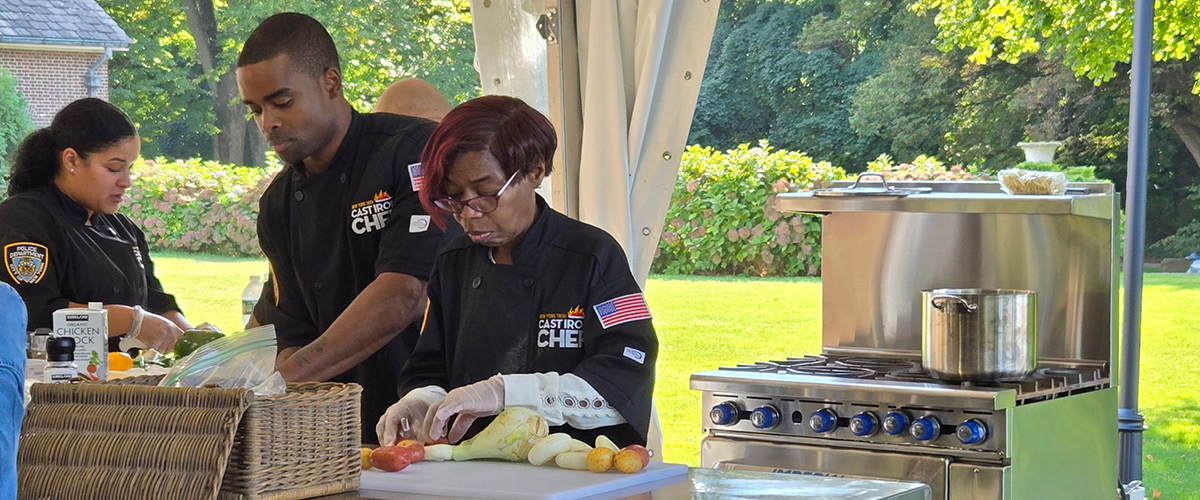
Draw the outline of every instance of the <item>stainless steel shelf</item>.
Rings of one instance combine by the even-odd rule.
[[[938,191],[951,186],[934,183],[888,183],[899,187],[933,187],[935,192],[898,197],[880,196],[817,196],[812,192],[783,193],[776,196],[775,207],[777,211],[817,214],[826,214],[836,212],[880,212],[1014,214],[1070,215],[1112,220],[1114,212],[1114,202],[1111,184],[1073,184],[1069,187],[1087,187],[1090,194],[1044,195],[1011,195],[1000,191],[998,182],[959,183],[955,191]],[[821,187],[844,187],[845,183],[837,182]],[[968,184],[971,190],[962,190],[962,184]]]

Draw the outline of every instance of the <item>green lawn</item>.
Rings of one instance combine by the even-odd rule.
[[[738,363],[816,353],[820,351],[820,281],[815,279],[739,279],[654,276],[649,281],[646,292],[660,340],[656,402],[664,435],[664,457],[667,461],[698,465],[701,411],[698,394],[687,389],[690,373]],[[1150,488],[1161,490],[1163,499],[1200,498],[1200,376],[1200,276],[1147,274],[1145,278],[1140,406],[1150,427],[1145,436],[1145,479]],[[190,321],[211,321],[227,332],[239,330],[241,293],[250,275],[266,273],[266,261],[179,254],[155,254],[158,275],[169,292],[175,294]]]

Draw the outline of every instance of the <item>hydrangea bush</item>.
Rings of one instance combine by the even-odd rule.
[[[733,150],[721,152],[708,147],[690,146],[683,154],[679,173],[652,271],[677,274],[721,274],[767,276],[814,276],[820,274],[820,223],[816,216],[779,213],[773,208],[777,193],[810,189],[817,179],[844,179],[845,171],[826,162],[816,162],[803,153],[772,149],[764,141],[757,148],[744,144]]]
[[[259,198],[279,169],[237,166],[195,159],[175,160],[157,158],[138,160],[133,166],[133,179],[122,211],[141,227],[152,249],[210,253],[241,256],[261,256],[256,234]]]

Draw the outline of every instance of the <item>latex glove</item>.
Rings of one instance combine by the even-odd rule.
[[[446,391],[440,387],[431,385],[412,390],[397,402],[391,405],[376,425],[376,433],[381,445],[393,445],[401,439],[414,439],[423,443],[432,443],[432,439],[422,432],[424,418],[429,409],[442,401],[447,395]]]
[[[449,392],[444,400],[428,411],[425,417],[426,432],[431,439],[436,440],[443,436],[443,432],[450,417],[457,414],[458,416],[446,437],[452,443],[458,442],[477,418],[498,415],[504,408],[504,386],[503,379],[499,374],[488,379],[455,389]]]
[[[129,338],[140,342],[150,349],[163,353],[171,352],[177,342],[183,334],[182,330],[173,322],[157,314],[145,312],[139,329]]]

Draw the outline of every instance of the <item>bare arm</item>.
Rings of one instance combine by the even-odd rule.
[[[314,341],[290,354],[285,349],[277,358],[277,369],[287,381],[324,381],[340,374],[355,366],[380,349],[423,314],[426,301],[425,282],[409,275],[398,273],[382,273],[360,293],[327,330]]]

